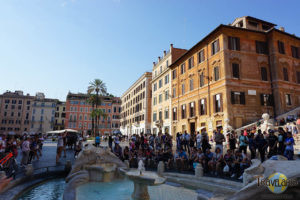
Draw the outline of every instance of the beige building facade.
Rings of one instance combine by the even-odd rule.
[[[121,97],[121,121],[120,119],[121,125],[120,130],[123,135],[128,135],[144,133],[151,133],[151,90],[152,72],[145,72]]]
[[[66,102],[63,102],[59,101],[58,103],[57,101],[55,115],[54,130],[61,130],[65,129],[66,110]]]
[[[168,133],[172,135],[171,124],[172,126],[171,119],[171,77],[171,71],[169,67],[172,63],[174,61],[188,50],[182,49],[174,48],[172,43],[169,50],[164,52],[162,57],[158,57],[158,62],[153,62],[152,77],[152,105],[151,114],[152,118],[151,123],[151,127],[152,133],[156,134],[161,131],[163,134]]]

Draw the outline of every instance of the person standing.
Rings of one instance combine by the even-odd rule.
[[[182,141],[183,147],[186,152],[187,150],[190,155],[189,143],[190,137],[190,136],[185,129],[183,136],[182,134]]]
[[[229,136],[229,143],[230,151],[231,149],[233,153],[234,152],[236,148],[236,142],[237,144],[236,135],[234,131],[233,130]]]
[[[58,137],[57,147],[56,162],[57,163],[58,163],[61,156],[61,154],[64,148],[64,137],[66,137],[66,133],[62,134],[61,132]]]
[[[196,138],[196,145],[197,149],[200,149],[201,147],[201,135],[198,130]]]
[[[28,163],[29,154],[30,150],[30,146],[29,137],[26,137],[22,144],[21,148],[22,152],[22,155],[21,166],[26,166]]]
[[[293,147],[295,143],[294,144],[294,140],[291,132],[288,132],[287,135],[287,139],[286,137],[285,143],[286,147],[285,148],[284,155],[287,159],[288,157],[288,160],[293,160],[294,152],[294,147]]]
[[[279,131],[278,138],[278,153],[279,155],[283,155],[284,153],[285,148],[285,144],[284,143],[287,137],[287,135],[285,131],[284,131],[282,127],[279,127],[278,130]]]
[[[258,133],[257,137],[256,135],[255,141],[257,145],[258,150],[260,154],[261,162],[264,162],[265,158],[265,152],[268,144],[266,140],[265,141],[264,136],[261,132],[259,133]]]
[[[239,138],[239,149],[240,151],[244,151],[244,154],[248,155],[247,154],[247,147],[249,143],[249,140],[247,136],[247,132],[245,129],[243,134],[241,131],[241,134]]]
[[[267,139],[269,148],[269,152],[267,157],[269,158],[272,157],[272,156],[277,154],[277,146],[278,140],[277,136],[274,135],[274,131],[270,129],[269,131],[269,135]]]
[[[110,149],[112,150],[112,147],[113,139],[111,134],[109,134],[108,143]]]
[[[218,129],[215,133],[214,137],[215,145],[215,152],[218,147],[221,151],[222,156],[223,154],[223,142],[225,141],[225,137],[224,136],[221,132],[221,130],[223,129],[219,128]]]
[[[205,153],[206,153],[206,149],[207,149],[210,148],[208,149],[212,148],[210,147],[208,135],[206,131],[206,128],[203,128],[201,131],[201,142],[202,152]]]
[[[99,147],[100,143],[100,136],[98,134],[95,138],[95,146],[98,147]]]

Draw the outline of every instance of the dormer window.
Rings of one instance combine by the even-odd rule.
[[[262,28],[264,30],[269,30],[271,27],[267,25],[264,25],[263,23]]]
[[[258,23],[257,22],[249,21],[248,20],[249,25],[256,27],[258,26]]]
[[[238,23],[238,27],[243,27],[243,21],[241,21]]]

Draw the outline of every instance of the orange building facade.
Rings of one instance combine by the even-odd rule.
[[[87,94],[77,94],[69,93],[67,96],[66,105],[66,109],[65,128],[74,129],[85,135],[87,134],[91,134],[92,130],[92,122],[91,113],[93,109],[92,105],[87,102],[88,96]],[[102,98],[102,103],[98,107],[98,109],[102,109],[107,116],[105,118],[103,117],[100,118],[100,122],[98,128],[100,135],[111,134],[109,133],[119,132],[120,126],[120,121],[121,101],[119,97],[112,97],[108,96]]]
[[[263,113],[268,113],[274,117],[300,106],[300,38],[275,28],[275,24],[251,17],[238,18],[230,25],[220,25],[171,65],[172,75],[171,79],[172,89],[172,132],[174,133],[186,130],[189,132],[199,131],[204,126],[210,134],[218,126],[224,126],[227,118],[232,128],[237,128],[260,119]]]

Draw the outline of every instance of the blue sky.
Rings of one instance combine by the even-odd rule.
[[[220,24],[229,24],[237,17],[248,15],[275,23],[279,26],[284,26],[287,32],[300,36],[300,15],[299,11],[300,1],[259,0],[241,1],[226,0],[222,1],[212,0],[128,0],[0,0],[0,93],[9,90],[22,90],[26,93],[34,94],[39,91],[45,93],[47,97],[65,100],[68,91],[77,92],[85,92],[90,81],[96,78],[102,79],[106,84],[110,93],[119,96],[143,73],[152,69],[152,63],[173,43],[175,47],[187,49],[191,47]]]

